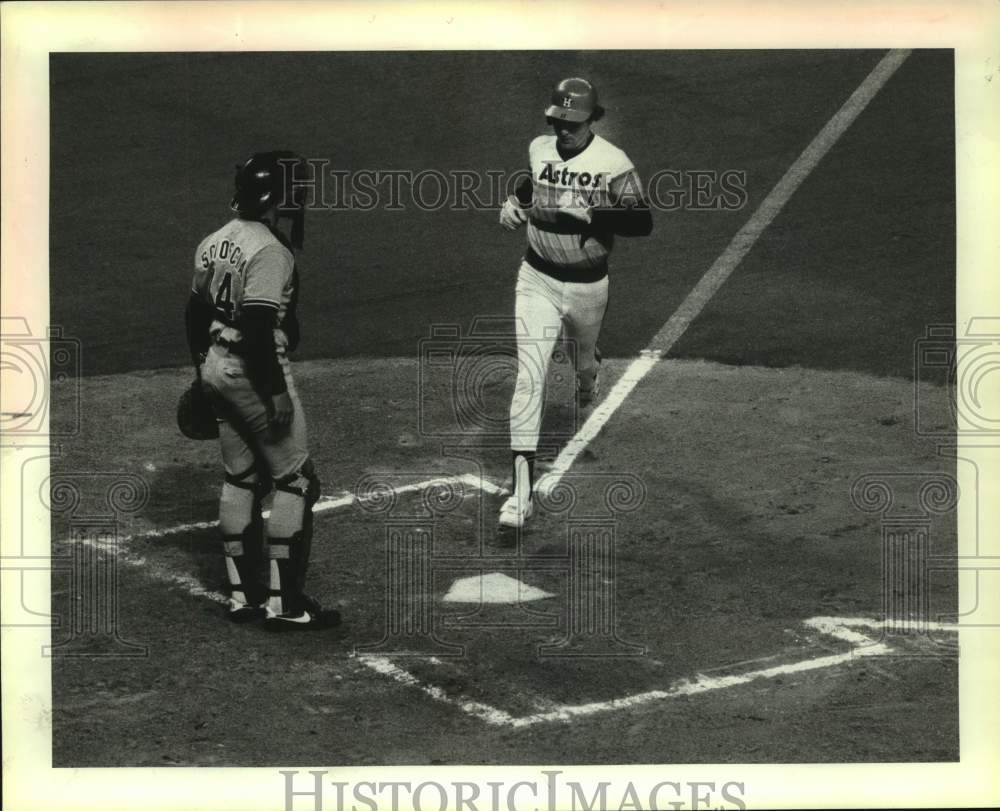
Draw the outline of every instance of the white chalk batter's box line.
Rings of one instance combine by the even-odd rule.
[[[885,629],[889,623],[867,618],[816,617],[803,622],[807,628],[820,635],[853,645],[848,651],[773,666],[732,675],[716,676],[697,675],[692,679],[679,681],[666,687],[607,700],[574,705],[557,703],[537,696],[536,705],[547,705],[545,711],[523,716],[516,716],[490,704],[460,695],[451,695],[445,689],[420,679],[387,656],[365,654],[355,657],[363,666],[403,686],[413,688],[435,701],[493,726],[519,729],[542,724],[568,722],[581,718],[667,702],[677,698],[698,695],[795,674],[848,665],[862,658],[892,655],[894,648],[885,642],[879,642],[857,629]],[[146,576],[184,590],[194,596],[225,604],[228,598],[221,593],[207,589],[195,578],[167,570],[140,557],[119,553],[119,561],[142,569]],[[959,625],[926,622],[920,627],[926,632],[958,633]],[[445,666],[445,662],[433,656],[420,658],[438,666]],[[332,501],[333,509],[349,506],[353,501]],[[422,483],[425,487],[441,483],[441,478]],[[417,485],[407,485],[405,492],[415,492]],[[163,530],[155,538],[169,533]],[[764,657],[773,661],[778,656]]]
[[[358,495],[352,492],[344,491],[335,495],[321,496],[312,511],[316,514],[343,509],[353,506],[382,500],[388,495],[397,496],[426,491],[435,487],[443,487],[450,488],[458,486],[466,488],[465,497],[481,492],[493,495],[505,495],[508,491],[487,478],[469,474],[455,476],[443,475],[417,482],[381,489],[368,495]],[[124,537],[118,542],[124,545],[134,540],[153,539],[188,532],[211,529],[218,526],[218,520],[187,523],[166,528],[145,530]],[[269,515],[269,510],[262,513],[266,519]]]
[[[118,562],[141,570],[150,579],[183,589],[193,596],[207,598],[223,604],[228,603],[228,598],[220,592],[206,588],[199,580],[189,575],[174,572],[137,554],[129,549],[129,543],[138,540],[156,539],[189,532],[206,530],[218,527],[218,520],[182,524],[160,529],[150,529],[110,541],[85,536],[66,540],[67,543],[78,542],[105,553],[115,551]],[[472,474],[457,476],[440,476],[417,482],[381,489],[368,495],[359,496],[354,493],[346,492],[331,496],[323,496],[313,507],[313,514],[335,511],[370,502],[380,502],[389,495],[396,496],[424,492],[436,487],[463,487],[465,498],[483,492],[495,495],[504,495],[509,492],[488,479]],[[270,514],[266,509],[263,513],[265,519]]]
[[[857,629],[861,628],[878,630],[890,627],[888,622],[866,618],[821,617],[806,620],[804,624],[810,631],[853,645],[848,651],[773,666],[732,675],[714,676],[696,674],[694,678],[678,681],[666,687],[611,699],[580,704],[561,704],[545,701],[549,708],[542,712],[521,716],[515,716],[497,707],[459,695],[451,695],[442,688],[419,678],[386,656],[360,655],[359,661],[375,672],[401,684],[418,690],[430,698],[480,720],[491,726],[519,729],[549,723],[569,722],[581,718],[667,702],[679,698],[704,694],[780,677],[851,664],[862,658],[890,656],[896,648],[885,642],[879,642]],[[959,626],[953,624],[925,623],[920,627],[927,632],[958,633]],[[439,665],[444,663],[434,657],[426,657],[426,661]]]
[[[182,588],[194,596],[210,598],[223,604],[228,600],[222,593],[205,588],[196,578],[167,570],[130,550],[129,545],[132,541],[162,538],[190,532],[208,530],[218,527],[218,520],[180,524],[171,527],[150,529],[109,541],[98,538],[84,537],[68,539],[64,542],[79,542],[103,552],[115,551],[119,562],[129,566],[142,568],[145,574],[152,579]],[[508,491],[489,480],[472,474],[458,476],[441,476],[421,481],[380,490],[367,496],[360,496],[346,491],[336,495],[324,496],[313,507],[314,514],[340,510],[356,505],[382,500],[389,494],[395,496],[426,491],[434,487],[449,487],[462,486],[466,488],[465,497],[481,492],[497,495],[505,495]],[[270,514],[266,509],[263,514],[266,519]]]
[[[460,695],[455,696],[438,686],[421,680],[386,656],[365,654],[355,657],[365,667],[402,685],[416,689],[431,699],[494,726],[518,729],[540,724],[563,722],[598,714],[625,710],[794,674],[852,664],[860,658],[891,655],[895,649],[886,642],[880,642],[856,629],[883,629],[889,627],[886,622],[865,618],[815,617],[804,622],[809,630],[852,646],[848,651],[773,666],[732,675],[708,676],[702,674],[658,689],[602,701],[575,705],[561,704],[539,697],[536,703],[548,707],[545,711],[523,716],[515,716],[495,706]],[[141,568],[146,576],[184,590],[193,596],[225,604],[228,598],[222,593],[205,588],[195,577],[170,571],[119,546],[118,560],[124,564]],[[468,496],[477,492],[506,493],[503,488],[471,474],[456,477],[440,477],[391,488],[391,492],[397,495],[424,491],[435,486],[463,484],[469,487]],[[202,522],[136,534],[128,539],[153,538],[216,526],[218,522]],[[320,501],[313,509],[318,512],[342,509],[364,500],[349,492]],[[920,626],[925,631],[957,633],[959,626],[952,624],[926,623]],[[83,537],[82,542],[107,551],[108,545]],[[420,657],[434,665],[443,666],[445,662],[435,657]],[[387,490],[370,498],[384,498]]]

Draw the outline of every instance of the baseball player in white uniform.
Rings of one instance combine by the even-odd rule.
[[[575,349],[578,403],[585,408],[599,395],[601,356],[596,346],[608,299],[608,261],[615,235],[644,236],[652,232],[652,216],[634,165],[624,152],[590,129],[604,114],[593,85],[583,78],[569,78],[558,83],[544,114],[554,133],[535,138],[529,146],[530,182],[526,177],[502,206],[499,223],[511,232],[526,224],[528,246],[519,269],[515,303],[518,372],[510,409],[510,428],[513,474],[513,493],[500,508],[499,527],[519,529],[532,514],[534,465],[544,402],[544,384],[552,352],[562,333]]]
[[[299,283],[292,247],[301,247],[304,207],[294,188],[294,169],[299,160],[290,152],[257,153],[237,168],[232,209],[236,216],[200,242],[195,254],[192,288],[186,315],[189,345],[201,384],[219,417],[219,433],[225,476],[220,499],[220,526],[230,587],[229,618],[238,623],[262,618],[268,630],[310,630],[330,627],[339,623],[339,612],[324,609],[303,592],[312,534],[312,506],[319,497],[320,485],[307,449],[305,418],[294,385],[287,353],[299,342],[295,309]],[[275,494],[266,529],[267,587],[261,582],[264,535],[261,501],[273,486]],[[292,219],[291,240],[277,226],[283,216]]]

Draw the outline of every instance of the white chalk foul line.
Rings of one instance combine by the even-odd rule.
[[[733,272],[763,232],[767,228],[805,179],[850,126],[909,55],[911,51],[897,49],[887,53],[838,111],[827,123],[787,171],[649,344],[629,366],[605,399],[596,407],[579,431],[565,446],[548,472],[537,481],[536,490],[547,496],[638,384],[673,346]]]
[[[864,618],[816,617],[805,621],[806,626],[819,633],[850,643],[854,647],[843,653],[827,655],[732,675],[713,677],[699,674],[693,679],[681,681],[665,689],[653,690],[609,700],[575,705],[559,705],[545,712],[518,717],[492,706],[460,696],[450,696],[439,687],[422,682],[410,672],[381,656],[364,655],[359,657],[360,662],[374,671],[404,685],[416,688],[434,700],[448,705],[492,725],[518,729],[545,723],[563,722],[598,714],[624,710],[653,703],[735,687],[762,680],[849,664],[861,657],[881,656],[893,652],[889,644],[878,642],[853,628],[860,627],[876,629],[888,627],[886,622]],[[927,623],[920,626],[928,630],[958,632],[959,625]]]
[[[162,529],[153,529],[131,535],[112,541],[82,536],[70,540],[105,553],[116,550],[118,563],[141,569],[147,578],[179,588],[196,597],[209,599],[224,604],[229,600],[224,594],[205,588],[195,577],[177,573],[133,553],[128,548],[128,543],[135,540],[152,539],[193,531],[210,529],[218,526],[218,521],[188,523]],[[481,491],[493,494],[506,492],[492,481],[469,474],[449,477],[441,476],[384,490],[367,497],[359,497],[350,492],[324,497],[313,507],[313,512],[318,513],[345,508],[355,504],[382,498],[388,493],[399,495],[423,491],[435,486],[453,486],[457,484],[469,486],[470,493]],[[263,512],[265,519],[270,511]]]
[[[866,618],[846,618],[821,616],[806,620],[804,624],[823,635],[830,636],[857,646],[870,645],[874,641],[865,634],[852,630],[852,627],[862,627],[874,630],[890,630],[906,624],[898,620],[891,621]],[[958,632],[960,626],[954,623],[944,623],[914,620],[911,624],[915,632],[918,628],[921,632]]]
[[[416,688],[434,700],[457,708],[469,715],[480,719],[493,726],[517,726],[518,719],[506,712],[486,704],[462,697],[452,697],[439,687],[421,682],[417,677],[390,661],[385,656],[363,655],[357,659],[368,668],[403,685]]]
[[[208,599],[221,604],[226,604],[229,598],[220,592],[206,588],[194,577],[169,571],[160,565],[150,562],[145,558],[129,554],[118,554],[118,562],[133,567],[140,568],[146,576],[153,580],[181,589],[193,596]]]
[[[481,491],[496,495],[504,493],[504,489],[489,480],[470,474],[464,474],[459,476],[440,476],[409,484],[395,487],[373,493],[369,496],[357,496],[354,492],[344,491],[335,495],[322,496],[313,507],[313,514],[340,509],[381,499],[387,494],[403,495],[415,492],[421,492],[433,486],[444,486],[465,485],[476,491]],[[177,534],[214,528],[218,526],[218,520],[187,523],[165,528],[155,528],[132,534],[119,540],[121,544],[136,540],[159,538]],[[262,514],[266,519],[270,513],[266,509]]]

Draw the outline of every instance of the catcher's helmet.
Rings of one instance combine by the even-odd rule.
[[[302,247],[304,208],[304,189],[299,184],[305,181],[304,161],[293,152],[285,150],[255,153],[242,164],[236,166],[234,195],[230,205],[231,209],[242,217],[251,219],[258,218],[271,209],[277,207],[279,217],[287,217],[293,219],[292,242],[295,247]]]
[[[590,120],[596,120],[602,116],[605,110],[598,103],[597,91],[589,81],[581,78],[568,78],[559,82],[552,93],[550,106],[546,108],[545,115],[549,118],[574,122],[582,122]]]

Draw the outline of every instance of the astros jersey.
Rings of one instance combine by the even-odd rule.
[[[611,183],[635,168],[623,151],[596,134],[583,151],[564,161],[557,151],[557,137],[553,134],[536,137],[528,147],[534,190],[534,202],[527,229],[529,247],[544,261],[560,268],[590,270],[605,266],[613,243],[612,235],[601,235],[600,239],[589,233],[585,222],[558,214],[574,209],[588,217],[590,208],[608,204],[608,190]]]
[[[241,308],[250,304],[274,308],[277,313],[276,325],[280,326],[294,297],[294,260],[290,251],[263,222],[249,220],[234,219],[201,241],[195,255],[195,270],[192,290],[215,306],[215,318],[227,326],[239,329]]]

